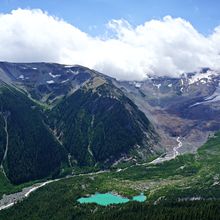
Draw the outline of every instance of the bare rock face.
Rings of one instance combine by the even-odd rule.
[[[115,81],[115,84],[122,89],[127,96],[131,98],[134,102],[147,116],[151,120],[161,137],[162,142],[168,149],[173,147],[175,144],[175,138],[179,136],[182,138],[183,144],[181,151],[186,152],[193,152],[207,140],[208,135],[220,129],[220,74],[207,68],[203,68],[201,71],[192,73],[184,74],[180,78],[162,77],[151,77],[144,81],[140,82],[119,82]]]

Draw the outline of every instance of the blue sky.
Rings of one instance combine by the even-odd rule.
[[[160,19],[167,15],[170,15],[174,17],[181,17],[188,21],[200,32],[206,35],[211,34],[214,27],[220,25],[220,15],[219,11],[220,7],[220,0],[141,0],[0,0],[0,13],[7,13],[14,9],[21,8],[39,8],[48,11],[48,13],[63,19],[84,31],[94,36],[103,34],[105,29],[105,25],[109,20],[122,18],[128,20],[133,25],[143,24],[146,21],[153,19]]]
[[[220,72],[220,0],[76,0],[0,0],[0,60],[15,62],[54,62],[68,64],[80,64],[99,71],[119,79],[141,80],[150,75],[165,75],[178,76],[185,72],[196,71],[203,67],[209,67]]]

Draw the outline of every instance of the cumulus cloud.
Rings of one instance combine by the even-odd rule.
[[[181,18],[174,18],[167,16],[160,20],[150,20],[141,25],[134,27],[125,20],[112,20],[107,25],[107,29],[112,33],[103,39],[102,37],[93,37],[70,24],[39,9],[32,10],[24,9],[17,9],[8,14],[0,14],[0,60],[18,62],[56,62],[68,64],[80,64],[95,69],[118,79],[141,80],[147,77],[148,74],[177,76],[184,72],[193,71],[201,67],[209,67],[220,70],[220,26],[216,28],[210,36],[205,36],[201,34],[188,22]]]

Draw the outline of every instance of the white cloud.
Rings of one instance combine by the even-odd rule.
[[[81,64],[95,69],[119,79],[131,79],[140,80],[146,77],[146,74],[169,75],[177,76],[183,72],[196,70],[201,67],[210,67],[216,69],[220,69],[220,26],[215,29],[212,35],[207,37],[201,34],[188,22],[180,18],[174,18],[167,16],[160,20],[152,20],[133,28],[126,20],[111,20],[106,27],[114,33],[104,39],[100,37],[92,37],[70,24],[64,21],[39,10],[16,9],[9,14],[0,14],[0,60],[19,62],[56,62],[68,64]]]

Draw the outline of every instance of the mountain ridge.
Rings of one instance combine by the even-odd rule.
[[[39,170],[34,170],[34,166],[31,161],[26,162],[26,167],[30,166],[30,170],[26,171],[27,177],[17,174],[23,171],[15,162],[18,159],[10,158],[10,154],[5,158],[9,167],[6,173],[11,181],[15,183],[19,183],[45,177],[49,175],[63,175],[62,173],[71,168],[71,174],[78,167],[87,167],[95,166],[95,169],[105,169],[112,165],[114,162],[122,157],[132,155],[133,160],[147,160],[151,157],[155,157],[161,149],[159,147],[155,148],[154,146],[158,141],[158,137],[152,125],[146,117],[130,99],[125,96],[123,92],[112,83],[112,78],[106,76],[93,70],[79,66],[65,66],[57,64],[40,63],[28,64],[0,63],[0,71],[5,73],[0,77],[2,81],[7,78],[4,82],[7,88],[11,88],[17,98],[12,102],[16,103],[24,99],[27,106],[30,110],[23,111],[17,120],[13,112],[20,111],[18,106],[7,106],[1,103],[0,107],[4,106],[14,119],[13,124],[19,122],[20,126],[15,130],[24,129],[15,138],[16,142],[20,143],[19,146],[23,146],[24,152],[34,152],[30,146],[26,142],[29,138],[33,148],[36,144],[36,150],[40,150],[37,157],[39,161],[45,157],[44,153],[39,149],[42,142],[41,137],[36,135],[34,140],[32,135],[41,131],[46,135],[50,136],[49,140],[53,142],[52,146],[56,146],[59,156],[53,156],[49,152],[48,156],[56,159],[60,157],[59,163],[55,166],[49,165],[52,169],[44,174],[45,169],[39,166]],[[9,143],[9,149],[16,148],[18,151],[17,155],[24,156],[28,160],[34,157],[23,154],[14,143]],[[25,120],[30,116],[32,111],[38,114],[35,119]],[[52,163],[52,159],[44,158],[48,163]],[[29,124],[34,124],[29,133]],[[40,131],[36,125],[40,122]],[[36,166],[41,165],[36,161]],[[4,98],[3,92],[0,97]],[[28,136],[23,136],[24,132]],[[18,164],[23,164],[19,160]],[[39,172],[43,173],[38,175]]]
[[[179,153],[195,152],[201,145],[205,143],[209,135],[220,129],[219,117],[220,113],[220,108],[218,98],[220,96],[219,89],[220,77],[218,73],[208,68],[204,68],[197,72],[184,74],[179,77],[150,77],[143,81],[119,81],[96,71],[79,65],[65,65],[50,63],[10,63],[0,62],[0,79],[20,91],[37,105],[41,105],[41,112],[46,116],[45,121],[47,127],[61,146],[65,142],[67,151],[71,151],[73,155],[69,152],[66,152],[69,163],[77,167],[78,159],[80,165],[87,166],[96,165],[98,168],[105,167],[121,158],[130,158],[131,163],[136,163],[136,160],[147,160],[165,152],[169,155],[175,154],[174,150],[178,143],[176,140],[179,137],[182,143],[182,147],[177,149]],[[130,134],[136,134],[136,141],[132,141],[132,135],[121,138],[117,135],[117,130],[122,124],[113,130],[111,135],[116,135],[114,143],[120,143],[120,140],[131,140],[127,143],[134,143],[129,147],[122,147],[122,151],[117,153],[113,153],[114,156],[106,154],[106,158],[100,163],[100,155],[94,149],[98,150],[95,146],[93,139],[98,135],[102,144],[105,131],[108,127],[106,123],[104,127],[100,115],[105,115],[110,119],[110,115],[106,114],[108,110],[103,107],[110,103],[110,105],[118,115],[116,121],[109,120],[109,127],[113,128],[115,123],[122,122],[121,118],[126,117],[127,124],[133,125],[133,129],[127,130],[125,122],[120,131],[126,131]],[[61,130],[59,129],[64,129],[72,144],[71,148],[67,143]],[[94,116],[95,109],[105,109],[103,112],[96,112]],[[99,126],[95,130],[97,120],[101,120]],[[75,135],[75,140],[79,139],[78,145],[72,138]],[[56,117],[65,119],[58,122]],[[149,130],[141,123],[148,125]],[[145,116],[150,123],[145,122]],[[111,147],[108,147],[106,152],[110,151]],[[85,147],[74,148],[81,145]],[[85,101],[79,103],[80,99]],[[142,141],[138,141],[140,136]],[[68,131],[67,127],[72,128]],[[76,134],[80,133],[82,137]],[[78,106],[73,107],[77,103]],[[111,139],[107,142],[111,143]],[[78,155],[82,154],[82,158]],[[141,116],[143,111],[144,116]],[[83,142],[83,137],[86,137]],[[142,132],[135,132],[139,130]]]

